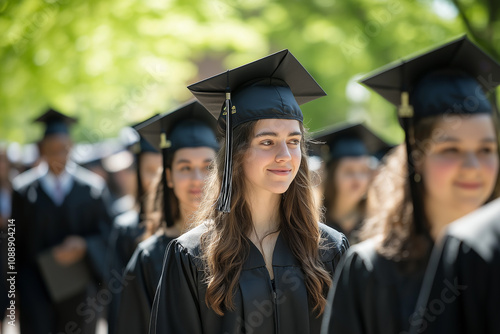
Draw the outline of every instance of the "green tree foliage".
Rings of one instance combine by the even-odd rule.
[[[0,110],[0,138],[25,142],[36,140],[41,130],[30,124],[31,120],[49,104],[79,118],[81,122],[75,130],[76,140],[93,142],[116,134],[121,127],[141,120],[157,112],[165,111],[192,97],[185,87],[196,80],[239,65],[284,48],[290,49],[324,88],[328,96],[304,106],[306,123],[312,130],[345,120],[364,120],[386,139],[397,141],[401,138],[393,107],[358,84],[357,79],[380,66],[474,29],[470,36],[477,38],[484,46],[498,45],[498,15],[491,15],[489,10],[495,1],[445,0],[349,0],[114,0],[100,1],[44,0],[0,1]],[[456,10],[454,15],[443,15],[435,3]],[[461,1],[460,6],[451,2]]]

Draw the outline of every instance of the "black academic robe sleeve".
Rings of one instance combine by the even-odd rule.
[[[203,332],[201,325],[202,318],[198,304],[199,297],[197,284],[200,271],[187,251],[187,250],[175,240],[172,241],[167,249],[163,269],[163,275],[168,275],[168,277],[162,277],[160,281],[166,281],[169,283],[159,285],[155,296],[150,324],[150,333],[171,333],[202,334]],[[168,317],[163,313],[165,306],[160,307],[163,303],[167,303]],[[157,318],[162,317],[161,321]]]
[[[358,298],[363,295],[368,284],[361,284],[357,279],[358,275],[351,272],[363,272],[364,265],[362,260],[357,257],[355,253],[348,252],[341,263],[337,273],[334,278],[334,282],[332,287],[329,292],[327,305],[323,319],[322,334],[335,333],[365,333],[366,331],[360,310],[361,306]],[[350,294],[358,297],[350,298]],[[335,320],[343,318],[342,321]]]
[[[114,272],[122,276],[129,261],[133,255],[136,249],[138,240],[144,231],[144,227],[140,224],[138,211],[130,210],[116,217],[114,221],[110,237],[107,258],[109,276],[108,281],[112,276]],[[108,324],[108,331],[110,334],[117,333],[116,329],[118,322],[118,308],[121,302],[122,291],[114,291],[111,302],[108,307],[108,314],[107,318]],[[128,288],[127,284],[124,288]]]
[[[84,236],[87,247],[87,257],[94,272],[99,280],[103,280],[108,274],[108,266],[105,255],[108,250],[108,241],[110,237],[111,229],[111,217],[109,213],[109,192],[105,187],[99,195],[92,198],[92,206],[87,209],[92,210],[93,216],[92,220],[96,223],[96,233],[91,234]]]
[[[459,334],[480,333],[500,333],[500,200],[475,212],[450,226],[449,234],[444,237],[440,246],[435,248],[431,259],[421,291],[412,326],[411,333],[455,333]]]
[[[148,333],[152,306],[157,287],[161,276],[164,256],[168,243],[173,239],[164,235],[154,235],[138,245],[128,264],[124,275],[129,279],[128,283],[123,289],[120,299],[120,303],[118,311],[117,333],[122,334]]]
[[[404,272],[396,263],[385,258],[377,253],[373,240],[368,240],[352,247],[348,252],[340,265],[332,287],[329,292],[327,308],[324,315],[321,333],[350,334],[395,334],[403,333],[410,325],[410,317],[413,313],[424,274],[425,266],[416,271]]]

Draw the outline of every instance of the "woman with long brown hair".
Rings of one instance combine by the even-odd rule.
[[[117,333],[124,334],[147,333],[154,296],[160,278],[164,255],[169,242],[178,237],[188,228],[201,201],[205,181],[219,146],[215,134],[216,121],[210,113],[197,102],[193,101],[182,106],[171,112],[160,115],[138,127],[139,133],[159,147],[162,128],[164,132],[163,149],[164,168],[153,183],[153,190],[149,195],[145,205],[145,231],[142,236],[143,241],[136,248],[126,268],[124,275],[131,278],[122,289],[118,315]]]
[[[386,164],[375,179],[368,196],[370,214],[363,231],[367,240],[355,246],[349,251],[329,298],[331,307],[324,319],[323,333],[405,333],[418,318],[415,308],[430,251],[445,226],[497,197],[499,193],[499,159],[497,127],[494,117],[494,108],[484,93],[495,87],[500,77],[500,66],[466,38],[462,38],[367,78],[364,82],[396,105],[402,97],[399,113],[406,137],[405,144],[399,146],[388,158]],[[488,77],[494,71],[498,77],[492,81],[480,80]]]
[[[149,333],[319,333],[326,294],[337,264],[349,245],[344,236],[319,222],[320,217],[314,205],[306,156],[306,135],[302,123],[303,117],[299,105],[324,95],[323,91],[287,49],[280,52],[190,86],[190,91],[213,113],[218,113],[223,105],[219,120],[226,140],[216,158],[213,172],[206,189],[206,194],[196,218],[196,227],[171,243],[166,254],[162,277],[156,295]]]

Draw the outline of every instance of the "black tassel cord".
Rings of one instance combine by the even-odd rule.
[[[168,158],[168,150],[171,144],[167,140],[165,131],[162,131],[161,136],[161,141],[160,145],[162,154],[163,169],[161,178],[161,182],[163,190],[163,209],[164,219],[168,228],[174,226],[174,221],[173,221],[171,204],[169,195],[169,191],[167,183],[166,173]]]
[[[137,180],[137,196],[136,200],[139,206],[139,213],[140,220],[141,222],[144,218],[143,216],[144,212],[144,190],[142,185],[141,172],[140,166],[141,164],[141,153],[139,148],[139,151],[135,153],[136,168]]]
[[[226,127],[225,146],[226,146],[223,176],[220,193],[217,202],[217,208],[219,212],[229,213],[231,209],[232,177],[232,167],[233,163],[232,159],[233,143],[232,118],[232,105],[229,87],[229,84],[226,90],[226,98],[223,111],[223,116],[225,112],[226,118]]]

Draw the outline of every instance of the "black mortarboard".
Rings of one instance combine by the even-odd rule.
[[[361,123],[344,123],[321,130],[312,137],[316,143],[311,145],[312,154],[319,155],[326,161],[330,161],[340,159],[346,157],[351,157],[366,156],[370,155],[374,156],[379,152],[388,150],[389,145],[364,125]]]
[[[46,126],[44,134],[44,138],[50,135],[59,134],[69,134],[69,126],[77,122],[77,119],[72,117],[67,116],[51,108],[50,109],[33,121],[41,123],[45,123]]]
[[[160,153],[158,149],[157,149],[147,140],[141,135],[139,135],[139,141],[135,144],[133,149],[134,153]]]
[[[168,197],[166,177],[165,171],[168,167],[169,156],[171,157],[175,151],[182,148],[209,147],[217,151],[219,147],[215,134],[216,126],[216,120],[201,104],[196,101],[192,101],[170,112],[157,115],[145,121],[134,127],[139,133],[143,137],[156,149],[161,150],[163,157],[163,173],[162,178],[164,215],[167,226],[173,226],[174,222],[171,214],[170,201]]]
[[[226,153],[222,184],[217,205],[218,210],[224,212],[230,212],[232,175],[232,132],[235,127],[245,122],[263,119],[292,119],[302,122],[303,118],[299,105],[313,100],[326,94],[306,70],[288,50],[283,50],[279,52],[188,86],[193,95],[218,119],[220,128],[225,129]],[[232,110],[228,115],[227,110]]]
[[[399,61],[377,70],[375,74],[370,75],[361,81],[394,105],[401,106],[407,111],[406,105],[410,104],[414,113],[413,118],[418,119],[429,116],[453,113],[461,114],[491,112],[491,105],[486,97],[485,93],[496,87],[500,81],[500,65],[480,48],[469,40],[465,35],[458,39],[406,60]]]
[[[413,124],[422,118],[447,114],[459,114],[492,113],[493,108],[485,94],[497,86],[500,81],[500,65],[465,36],[457,39],[414,57],[390,65],[375,71],[376,73],[369,76],[361,81],[394,105],[399,106],[398,115],[405,133],[405,139],[408,163],[408,172],[414,209],[413,214],[417,233],[425,233],[420,216],[424,210],[416,193],[416,186],[414,164],[412,158],[409,131]]]

